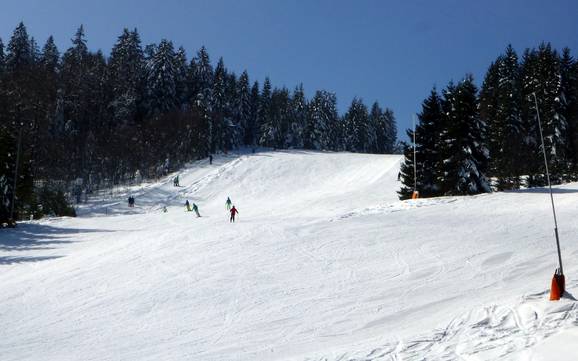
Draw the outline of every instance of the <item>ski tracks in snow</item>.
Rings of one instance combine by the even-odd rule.
[[[522,297],[518,304],[506,306],[496,304],[483,306],[455,317],[444,327],[437,329],[426,335],[408,340],[399,340],[376,347],[365,348],[366,352],[342,352],[331,358],[325,357],[310,359],[318,361],[342,360],[355,361],[434,360],[506,360],[510,357],[565,329],[578,326],[578,304],[571,296],[554,303],[547,301],[547,292]]]

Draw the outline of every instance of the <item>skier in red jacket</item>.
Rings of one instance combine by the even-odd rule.
[[[234,207],[234,204],[230,210],[230,214],[231,214],[230,218],[230,222],[235,222],[235,215],[239,213],[235,206]]]

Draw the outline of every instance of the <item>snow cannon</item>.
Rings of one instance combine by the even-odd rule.
[[[551,284],[550,301],[556,301],[560,299],[565,290],[565,276],[563,275],[559,269],[556,269],[555,273],[552,279]]]
[[[419,197],[419,193],[418,191],[414,191],[412,194],[412,199],[418,199]]]

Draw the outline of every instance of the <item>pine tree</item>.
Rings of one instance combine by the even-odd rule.
[[[240,135],[243,139],[243,144],[248,145],[252,143],[251,135],[254,125],[251,116],[251,99],[249,79],[246,69],[241,75],[237,84],[237,91],[239,111],[238,110],[239,118],[239,127]]]
[[[14,32],[7,47],[7,54],[5,62],[6,70],[13,73],[27,71],[34,61],[34,56],[31,47],[31,42],[26,29],[25,25],[21,22],[14,31]]]
[[[187,108],[189,99],[189,92],[187,86],[187,74],[188,72],[186,54],[185,50],[181,45],[177,52],[175,57],[176,75],[175,83],[176,89],[176,96],[178,104],[179,109],[185,110]]]
[[[560,59],[561,75],[562,100],[565,107],[564,116],[568,124],[568,158],[573,170],[572,180],[578,179],[578,121],[578,62],[571,56],[569,48],[564,48]]]
[[[385,129],[385,147],[384,152],[387,154],[393,154],[395,146],[397,142],[397,127],[395,117],[393,111],[386,107],[382,114],[382,119],[380,122]]]
[[[258,137],[260,145],[264,145],[270,140],[267,138],[270,134],[265,134],[265,132],[269,132],[270,128],[271,116],[271,83],[268,77],[267,77],[264,82],[263,88],[261,93],[260,100],[258,115],[258,124],[260,124],[260,128],[258,130]]]
[[[224,130],[225,118],[227,111],[226,82],[227,72],[224,63],[223,58],[220,58],[215,69],[214,75],[212,99],[212,105],[213,135],[210,150],[212,154],[217,150],[225,149],[225,138]]]
[[[489,153],[484,142],[485,138],[485,125],[479,118],[477,99],[477,90],[471,75],[467,77],[456,86],[450,83],[444,94],[443,109],[445,116],[444,122],[445,127],[441,134],[441,138],[444,173],[441,184],[441,192],[452,195],[468,195],[492,191],[485,175],[487,169]]]
[[[136,29],[132,32],[125,28],[112,49],[109,64],[109,84],[112,94],[112,101],[110,105],[113,115],[113,123],[123,125],[135,124],[144,94],[143,93],[143,83],[145,67],[144,55],[141,46],[140,38]]]
[[[521,101],[520,70],[517,56],[512,47],[508,46],[504,55],[499,56],[495,63],[489,68],[480,93],[480,118],[488,125],[488,146],[490,153],[489,173],[496,179],[495,186],[498,190],[513,189],[520,188],[520,174],[524,173],[520,165],[520,160],[523,155],[524,139],[521,109]]]
[[[372,140],[368,119],[369,119],[368,110],[360,98],[354,98],[344,118],[346,123],[347,133],[347,137],[346,142],[348,151],[355,152],[366,152]]]
[[[5,58],[4,49],[4,45],[1,38],[0,39],[0,77],[3,75],[5,66]]]
[[[303,86],[301,83],[299,86],[294,89],[290,103],[289,126],[286,141],[287,146],[293,148],[303,148],[304,141],[303,138],[304,129],[306,125],[307,115],[307,109],[308,105],[305,96]]]
[[[530,140],[529,149],[533,154],[533,166],[529,171],[528,186],[543,186],[545,182],[545,170],[541,155],[539,135],[537,129],[536,109],[533,94],[535,93],[542,123],[544,142],[550,165],[551,179],[554,184],[560,183],[568,171],[567,149],[568,145],[568,125],[564,115],[566,111],[563,99],[561,78],[560,59],[556,51],[552,49],[550,44],[541,44],[537,50],[526,51],[522,64],[523,72],[522,82],[524,103],[523,110],[525,117],[525,124]]]
[[[403,141],[401,144],[403,151],[404,159],[400,166],[399,178],[402,184],[401,189],[397,192],[400,200],[403,200],[412,198],[413,192],[417,190],[418,191],[423,188],[419,182],[422,177],[415,178],[414,176],[416,168],[414,168],[414,150],[413,145]],[[406,132],[408,137],[413,140],[413,130],[409,129]]]
[[[321,90],[316,92],[313,98],[309,103],[303,138],[304,147],[307,149],[322,150],[329,149],[333,140],[342,134],[340,134],[335,137],[330,137],[341,130],[337,128],[338,119],[336,98],[335,94]]]
[[[259,122],[260,93],[259,88],[259,84],[256,80],[251,88],[250,105],[250,117],[252,126],[248,130],[246,133],[248,142],[247,145],[255,147],[260,136],[259,130],[261,126]]]
[[[216,142],[215,138],[219,138],[219,134],[215,134],[215,125],[211,116],[212,111],[211,106],[213,102],[212,98],[213,88],[214,74],[209,55],[204,45],[198,50],[195,60],[191,63],[191,67],[194,72],[194,83],[191,88],[196,92],[193,93],[194,107],[197,113],[201,116],[202,120],[201,132],[202,134],[201,141],[203,145],[203,155],[205,156],[209,154],[215,146]]]
[[[240,100],[238,92],[237,78],[235,73],[227,73],[225,79],[226,112],[225,115],[224,131],[226,142],[226,149],[233,149],[238,147],[242,144],[242,139],[240,133]]]
[[[176,92],[177,70],[176,58],[172,42],[163,39],[159,44],[154,54],[147,64],[147,95],[148,99],[150,116],[157,116],[177,109],[177,96]]]

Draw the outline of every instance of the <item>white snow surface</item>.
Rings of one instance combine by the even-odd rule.
[[[26,222],[13,230],[0,230],[0,361],[23,360],[310,360],[578,360],[578,310],[572,294],[577,288],[578,183],[554,187],[568,292],[560,302],[548,301],[550,283],[557,261],[549,199],[545,188],[473,196],[399,201],[397,197],[400,156],[298,151],[267,151],[216,156],[212,166],[205,160],[195,162],[179,172],[181,188],[172,186],[172,174],[158,182],[117,192],[114,199],[93,198],[79,209],[79,217]],[[230,224],[224,202],[229,195],[240,213],[236,224]],[[184,210],[184,200],[197,203],[203,217],[197,218]],[[130,193],[136,197],[136,208],[128,209],[125,201]]]

